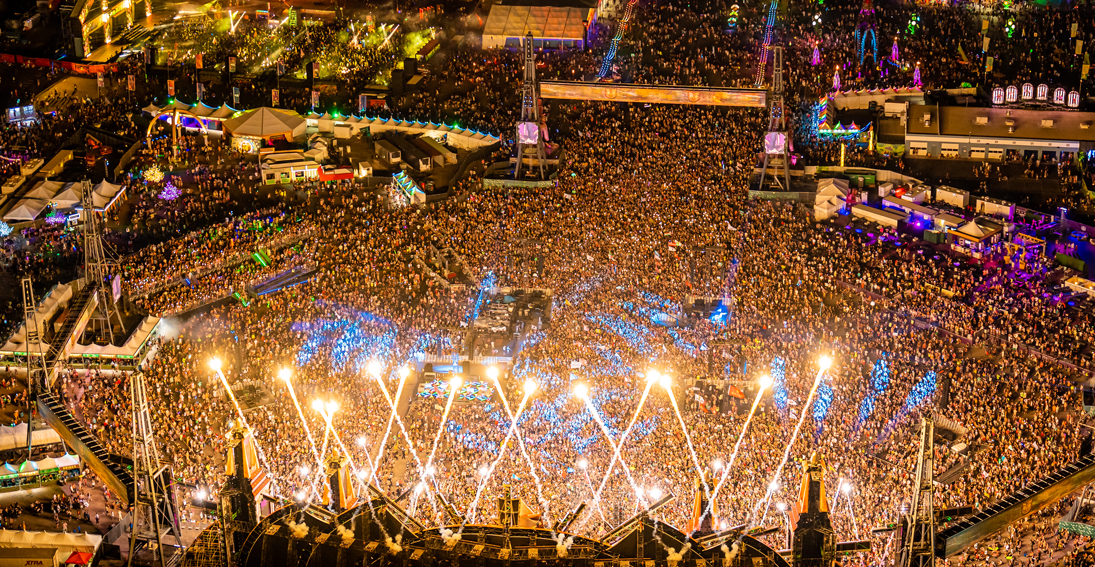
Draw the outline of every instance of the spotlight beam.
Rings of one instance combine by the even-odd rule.
[[[516,416],[512,412],[505,396],[501,395],[502,389],[496,372],[488,371],[488,375],[493,381],[500,395],[505,412],[515,430],[515,435],[517,439],[519,448],[533,478],[536,489],[539,502],[543,509],[543,516],[545,524],[550,526],[550,503],[543,495],[542,486],[542,482],[528,453],[519,427],[516,420]]]
[[[749,413],[743,425],[728,462],[724,466],[719,480],[709,499],[708,505],[696,525],[700,525],[707,515],[713,512],[715,502],[735,462],[751,421],[762,399],[764,392],[764,387],[758,391]]]
[[[220,365],[218,360],[214,369],[234,406],[241,422],[248,430],[254,431],[248,423],[237,400],[232,391],[225,376],[221,370]],[[270,466],[264,451],[258,441],[257,433],[254,437],[255,445],[258,454],[267,471],[275,470]],[[271,474],[271,478],[275,489],[280,496],[280,488],[277,483],[276,477]]]
[[[787,462],[805,419],[811,408],[815,394],[822,379],[826,372],[827,367],[819,369],[803,408],[799,419],[794,430],[791,438],[786,447],[780,464],[773,475],[769,487],[773,486],[778,481]],[[755,513],[761,502],[758,502],[751,512],[747,524],[747,529],[754,527]],[[764,499],[766,516],[767,508],[775,491],[769,488]]]
[[[617,450],[613,451],[613,456],[599,486],[593,497],[594,503],[598,503],[602,492],[615,465],[620,456],[620,452],[645,403],[653,384],[652,380],[648,379],[639,403],[627,427],[621,436]],[[582,524],[578,524],[580,529]]]
[[[611,435],[606,425],[589,398],[587,396],[584,401],[587,408],[595,421],[600,427],[603,434],[613,450],[614,454],[619,453],[619,448],[613,440]],[[641,506],[645,507],[647,504],[642,491],[634,480],[631,474],[628,466],[621,455],[619,458],[620,462],[620,466],[638,499]],[[595,501],[595,503],[599,506],[599,501]]]
[[[483,478],[480,482],[473,500],[465,516],[465,523],[461,524],[458,534],[462,534],[467,521],[472,521],[477,511],[478,503],[487,484],[495,469],[505,454],[505,451],[510,439],[516,429],[517,423],[525,408],[531,393],[526,390],[518,407],[515,418],[512,422],[502,443],[499,448],[499,452],[496,458],[492,462]]]

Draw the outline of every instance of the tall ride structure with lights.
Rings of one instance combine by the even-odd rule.
[[[101,334],[104,327],[111,344],[115,344],[115,324],[124,336],[125,334],[124,323],[117,310],[114,297],[111,292],[110,269],[112,265],[107,259],[103,245],[101,220],[94,207],[93,198],[93,190],[89,180],[84,179],[83,187],[81,219],[83,223],[83,241],[85,256],[85,278],[88,286],[96,286],[93,291],[96,295],[97,307],[96,315],[91,321]]]
[[[24,323],[27,353],[27,438],[28,460],[31,452],[33,427],[32,420],[33,410],[37,405],[37,393],[39,389],[45,386],[48,375],[46,364],[46,353],[42,351],[42,339],[37,321],[37,306],[30,276],[21,280],[25,319]],[[31,352],[32,344],[38,352]]]
[[[138,540],[149,541],[152,552],[152,564],[164,567],[172,562],[165,560],[160,541],[165,536],[174,536],[176,551],[183,552],[178,508],[173,486],[173,479],[169,468],[160,464],[147,400],[143,373],[139,371],[133,374],[130,380],[130,390],[132,406],[133,434],[132,454],[133,458],[134,495],[128,565],[132,567],[138,551]]]
[[[934,421],[929,417],[921,417],[921,426],[920,447],[917,466],[916,483],[909,513],[903,521],[903,529],[896,567],[935,567],[935,540],[936,518],[934,507],[934,479],[933,475],[934,465]]]
[[[517,127],[517,142],[515,178],[519,178],[527,149],[531,150],[535,146],[535,151],[528,151],[530,158],[534,154],[540,170],[540,178],[545,179],[544,165],[546,156],[541,128],[541,115],[538,97],[539,91],[536,79],[536,65],[533,36],[530,31],[523,40],[524,60],[524,79],[522,87],[521,117]]]
[[[773,78],[768,99],[770,115],[769,126],[768,130],[764,137],[764,157],[760,180],[759,189],[763,191],[768,168],[770,163],[778,170],[782,170],[781,174],[773,176],[774,183],[782,190],[790,190],[789,167],[789,146],[788,131],[784,106],[783,93],[784,89],[782,67],[782,47],[775,46],[770,48],[773,58]]]

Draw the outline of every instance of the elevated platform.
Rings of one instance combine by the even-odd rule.
[[[946,558],[961,552],[980,540],[1029,515],[1055,502],[1095,480],[1095,453],[1084,456],[1053,473],[1024,487],[984,510],[936,533],[936,557]]]

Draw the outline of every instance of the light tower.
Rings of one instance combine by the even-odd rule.
[[[46,354],[42,350],[42,340],[37,322],[37,306],[30,276],[21,280],[25,318],[24,324],[27,352],[27,438],[28,460],[32,446],[32,440],[33,426],[31,417],[36,406],[39,383],[43,387],[47,380],[48,374],[45,358]],[[32,352],[32,345],[37,350]]]
[[[104,327],[112,345],[115,341],[114,328],[116,323],[124,336],[124,323],[117,311],[113,295],[109,287],[113,283],[109,281],[111,263],[107,260],[103,246],[101,220],[95,211],[93,200],[93,191],[89,180],[85,179],[83,185],[81,220],[83,221],[83,234],[85,258],[85,278],[88,286],[94,286],[98,308],[90,323],[101,333]]]
[[[176,549],[182,551],[181,532],[177,503],[173,487],[173,479],[168,467],[160,465],[145,389],[143,372],[137,371],[130,378],[130,390],[132,407],[133,435],[132,455],[133,459],[134,495],[128,565],[132,567],[137,551],[138,540],[148,540],[153,554],[153,563],[163,567],[171,563],[164,558],[160,542],[163,535],[174,535]]]
[[[933,476],[934,454],[934,421],[929,417],[921,417],[921,432],[916,479],[911,507],[907,517],[903,523],[905,528],[901,535],[901,545],[896,567],[934,567],[935,563],[934,548],[936,523],[934,505],[934,480]]]
[[[536,65],[532,33],[530,31],[523,40],[524,58],[524,78],[522,89],[521,117],[517,127],[517,161],[515,169],[515,178],[519,178],[526,150],[535,147],[534,153],[539,166],[541,179],[545,178],[544,163],[546,159],[543,136],[541,130],[541,120],[538,96],[538,86],[536,80]]]
[[[782,63],[782,47],[776,46],[770,48],[773,56],[773,78],[769,96],[769,104],[770,118],[768,131],[764,138],[764,158],[759,188],[763,190],[769,162],[778,169],[782,169],[782,175],[778,174],[772,177],[776,185],[783,190],[790,190],[789,169],[789,144],[786,117],[784,109]]]

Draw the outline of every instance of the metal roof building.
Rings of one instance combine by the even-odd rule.
[[[541,6],[510,6],[496,5],[491,8],[482,33],[482,48],[520,48],[520,40],[531,32],[534,38],[534,47],[550,49],[584,48],[587,27],[593,16],[593,10],[573,7]]]
[[[909,154],[918,156],[1001,160],[1009,152],[1021,157],[1029,157],[1036,152],[1041,159],[1062,158],[1095,148],[1095,113],[1082,112],[926,105],[910,105],[908,112],[905,143]]]

